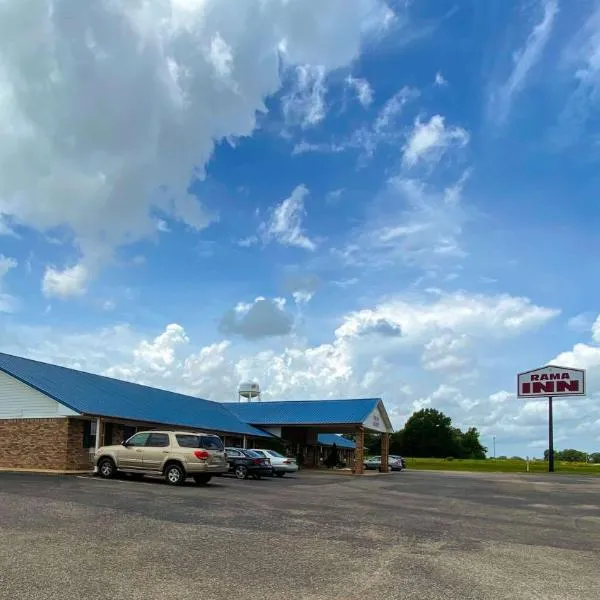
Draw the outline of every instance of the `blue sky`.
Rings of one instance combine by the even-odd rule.
[[[0,10],[0,300],[0,349],[221,400],[233,399],[240,379],[257,379],[270,399],[382,396],[398,428],[412,411],[429,405],[445,411],[461,426],[478,426],[488,446],[496,435],[498,454],[541,455],[545,446],[545,407],[513,398],[515,373],[555,360],[588,369],[590,398],[563,401],[557,410],[557,446],[600,449],[600,412],[595,394],[600,378],[600,309],[597,302],[600,169],[600,3],[590,0],[570,4],[556,0],[488,2],[423,0],[408,2],[268,2],[239,9],[239,2],[164,1],[150,7],[72,6],[54,1],[55,12],[30,12],[24,21],[20,2],[6,2]]]

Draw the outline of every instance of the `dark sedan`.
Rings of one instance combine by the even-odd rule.
[[[254,451],[245,449],[225,447],[226,457],[229,467],[229,472],[239,479],[245,479],[250,476],[257,480],[263,477],[271,477],[273,472],[269,459],[265,458]]]

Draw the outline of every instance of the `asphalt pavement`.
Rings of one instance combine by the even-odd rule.
[[[223,476],[204,488],[190,484],[176,489],[160,482],[0,473],[0,599],[53,599],[201,600],[349,600],[370,598],[435,600],[600,599],[600,480],[582,477],[406,472],[360,478],[302,472],[293,478],[240,481]]]

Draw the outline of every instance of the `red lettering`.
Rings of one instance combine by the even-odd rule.
[[[547,381],[549,378],[548,374],[544,373],[542,375],[541,373],[540,380],[543,381]]]
[[[529,394],[531,390],[531,384],[527,382],[522,384],[522,394]]]
[[[550,394],[554,393],[554,382],[552,381],[546,382],[548,383],[534,382],[532,385],[532,390],[534,394],[538,394],[545,393]]]
[[[560,380],[561,378],[561,374],[559,373],[551,373],[549,376],[550,380]]]
[[[557,382],[557,387],[556,392],[566,392],[568,391],[573,392],[579,392],[579,380],[571,380],[569,381],[561,381]]]
[[[562,377],[560,378],[565,379],[570,379],[569,373],[565,373],[567,372],[563,373],[562,372]]]
[[[535,374],[536,375],[531,375],[531,381],[538,381],[539,379],[539,375]]]

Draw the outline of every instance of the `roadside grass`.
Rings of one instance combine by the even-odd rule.
[[[498,459],[472,460],[462,459],[411,458],[405,458],[407,469],[424,470],[499,472],[514,473],[518,472],[527,473],[527,464],[526,460]],[[600,475],[600,464],[593,464],[570,462],[555,462],[555,472],[588,475]],[[529,473],[543,473],[548,471],[548,462],[540,460],[529,461]]]

